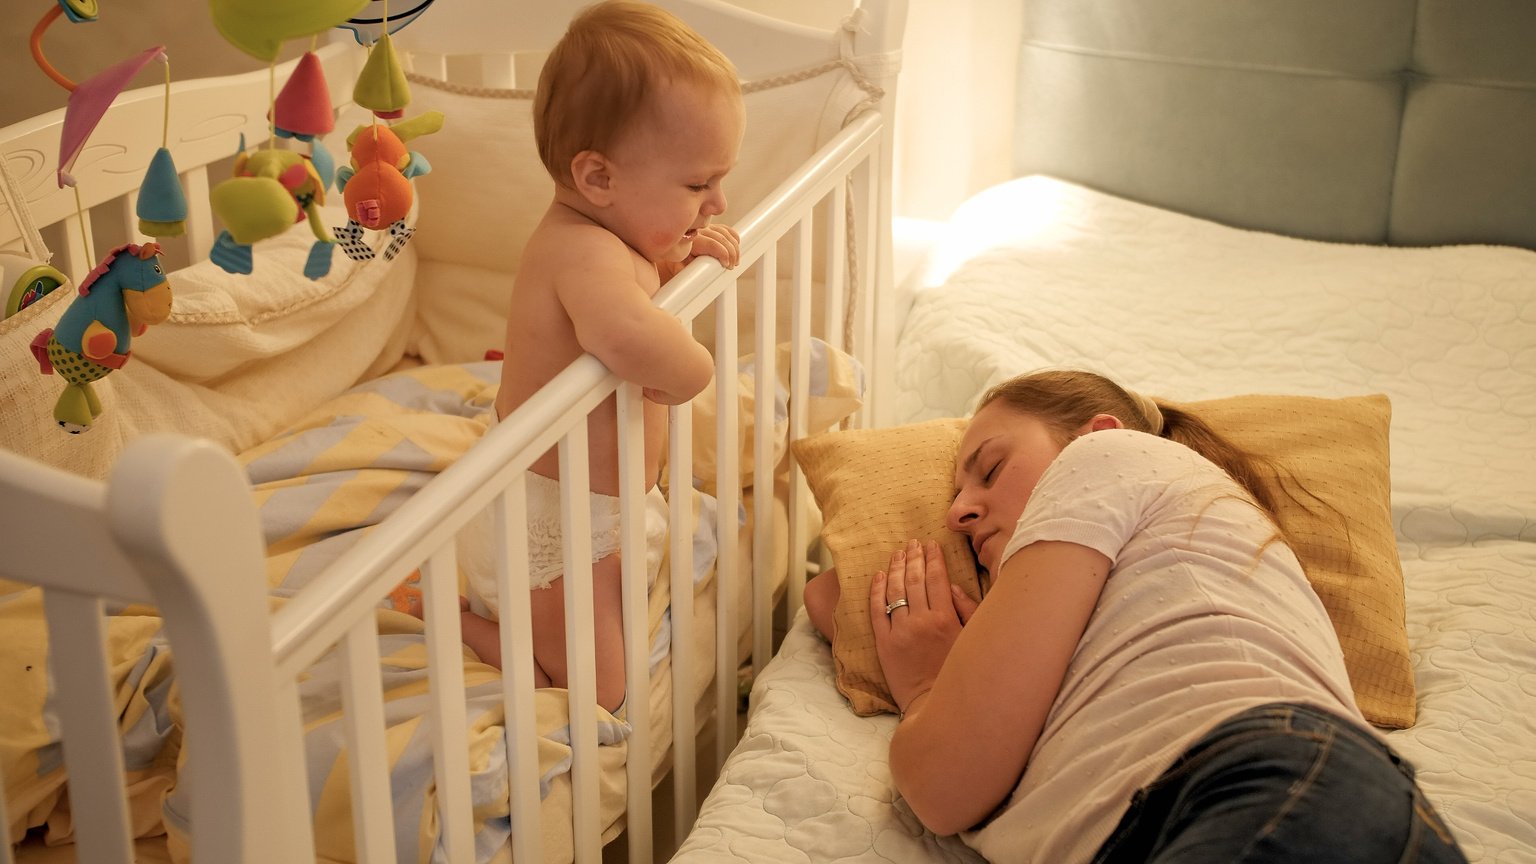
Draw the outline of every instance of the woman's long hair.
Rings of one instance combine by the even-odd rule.
[[[999,400],[1016,410],[1041,419],[1064,447],[1095,415],[1108,414],[1118,418],[1126,428],[1157,435],[1184,444],[1224,470],[1243,487],[1277,527],[1281,526],[1275,501],[1269,488],[1263,482],[1265,463],[1219,434],[1199,417],[1174,405],[1135,394],[1099,374],[1078,370],[1048,370],[1018,376],[994,386],[983,395],[977,409]]]

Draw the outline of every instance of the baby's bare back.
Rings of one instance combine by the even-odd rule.
[[[546,214],[526,245],[514,284],[508,320],[500,387],[496,403],[497,415],[504,418],[589,349],[603,360],[615,331],[611,322],[598,321],[615,306],[592,302],[592,291],[600,298],[619,292],[642,295],[648,304],[660,286],[655,268],[604,229],[568,218],[556,207]],[[588,415],[590,489],[603,494],[618,495],[618,445],[616,399],[610,396]],[[645,435],[645,488],[654,484],[666,435],[666,407],[643,399]],[[552,478],[560,477],[557,448],[553,448],[533,463],[533,471]]]

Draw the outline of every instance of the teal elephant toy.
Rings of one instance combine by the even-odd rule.
[[[88,429],[103,407],[91,384],[128,362],[132,337],[142,335],[148,326],[164,322],[171,312],[172,292],[158,259],[159,245],[151,242],[141,245],[129,243],[113,249],[81,283],[77,297],[64,312],[56,327],[40,331],[30,344],[43,374],[58,374],[68,383],[55,405],[53,415],[59,426],[75,435]]]

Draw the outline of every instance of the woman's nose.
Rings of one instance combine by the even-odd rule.
[[[969,531],[969,524],[979,517],[977,508],[964,492],[957,495],[946,515],[946,526],[953,531],[963,533]]]

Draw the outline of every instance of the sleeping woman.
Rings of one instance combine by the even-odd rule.
[[[991,860],[1043,862],[1461,862],[1465,857],[1413,778],[1413,770],[1373,733],[1356,706],[1335,632],[1282,533],[1252,460],[1188,412],[1154,402],[1091,373],[1052,371],[1014,378],[988,391],[968,426],[957,454],[949,528],[965,535],[994,581],[979,606],[952,589],[936,545],[910,541],[871,582],[870,608],[881,666],[902,717],[889,747],[893,781],[916,815],[936,834],[958,834]],[[817,578],[805,597],[813,622],[828,623],[836,579]]]

